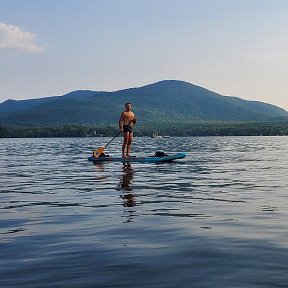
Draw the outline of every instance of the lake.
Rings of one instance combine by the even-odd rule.
[[[246,287],[287,287],[288,281],[288,137],[233,137],[141,138],[135,137],[132,149],[134,155],[153,155],[158,149],[167,153],[178,152],[187,152],[187,158],[170,163],[159,164],[139,163],[112,163],[94,164],[86,160],[92,151],[108,142],[112,138],[76,138],[0,139],[0,210],[0,287],[42,288],[81,287],[197,287]],[[122,138],[117,138],[104,150],[119,156]]]

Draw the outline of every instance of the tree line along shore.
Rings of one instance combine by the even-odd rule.
[[[158,123],[157,125],[154,123],[137,125],[134,130],[134,136],[151,136],[156,133],[159,135],[180,136],[264,136],[281,136],[288,135],[288,121],[260,122],[223,122],[203,121],[205,122],[191,123]],[[31,127],[9,126],[0,126],[0,138],[26,138],[49,137],[112,137],[119,132],[117,125],[105,124],[94,126],[78,125],[68,125],[49,127]]]

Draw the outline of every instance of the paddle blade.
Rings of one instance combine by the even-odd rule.
[[[94,153],[92,153],[95,158],[99,158],[99,157],[104,151],[105,147],[101,147],[96,150],[92,152]]]

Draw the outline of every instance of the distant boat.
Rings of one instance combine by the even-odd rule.
[[[161,138],[163,137],[157,134],[159,133],[152,133],[154,134],[150,137],[153,138]]]
[[[168,135],[166,135],[162,136],[157,134],[159,133],[152,133],[154,134],[150,137],[153,138],[170,138],[170,136]]]

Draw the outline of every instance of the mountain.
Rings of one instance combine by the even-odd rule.
[[[39,106],[46,103],[69,98],[73,99],[74,98],[78,98],[82,96],[86,96],[93,95],[97,92],[87,90],[81,91],[83,90],[77,90],[79,91],[74,91],[67,94],[63,96],[55,96],[45,97],[37,99],[19,100],[13,100],[11,99],[7,100],[1,104],[0,105],[0,112],[11,112],[28,109],[37,106]]]
[[[185,123],[205,120],[222,121],[254,121],[271,120],[283,117],[288,117],[288,112],[283,109],[273,105],[255,101],[249,101],[236,97],[224,96],[201,87],[183,81],[173,80],[166,80],[136,88],[131,88],[113,92],[93,91],[86,90],[74,91],[63,96],[45,97],[45,98],[25,100],[8,100],[0,104],[0,125],[33,126],[48,126],[78,124],[85,125],[116,124],[126,102],[131,102],[133,106],[133,111],[136,112],[139,124],[157,125],[163,123],[172,122]]]

